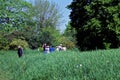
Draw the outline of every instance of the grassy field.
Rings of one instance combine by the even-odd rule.
[[[18,58],[17,53],[17,51],[0,51],[0,80],[119,80],[120,78],[120,49],[114,49],[110,50],[104,50],[80,52],[76,51],[57,52],[52,53],[48,54],[44,54],[40,52],[33,50],[26,51],[24,52],[24,56],[20,58]]]

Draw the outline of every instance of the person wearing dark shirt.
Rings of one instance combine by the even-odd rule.
[[[18,57],[22,57],[23,53],[23,48],[20,46],[18,46]]]
[[[46,42],[45,45],[44,43],[42,47],[43,49],[44,52],[47,45],[46,44]]]

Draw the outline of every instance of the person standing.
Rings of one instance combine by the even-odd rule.
[[[23,53],[23,48],[20,46],[18,46],[18,56],[19,58],[22,57]]]
[[[45,53],[50,53],[50,47],[48,46],[46,46],[45,51]]]
[[[47,46],[46,43],[45,44],[44,43],[42,47],[44,52],[45,52],[46,46]]]
[[[54,52],[55,50],[56,49],[52,46],[50,46],[50,52]]]
[[[59,51],[60,51],[64,50],[62,48],[62,44],[61,44],[57,47],[59,47]]]

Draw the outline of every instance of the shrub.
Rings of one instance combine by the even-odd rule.
[[[106,49],[110,49],[110,47],[111,43],[107,43],[105,42],[103,43],[104,45],[105,50]]]
[[[63,36],[59,39],[59,43],[60,43],[64,44],[62,45],[65,46],[69,49],[71,49],[75,48],[75,43],[70,40],[69,39],[69,38]]]
[[[28,49],[29,45],[28,44],[25,40],[17,39],[13,39],[9,46],[11,50],[12,49],[15,50],[17,49],[17,45],[18,47],[19,45],[23,47],[24,49]]]
[[[10,48],[8,47],[9,41],[2,37],[0,37],[0,50],[8,50]]]
[[[43,52],[43,48],[41,46],[40,48],[39,46],[38,51]]]
[[[65,44],[68,49],[72,49],[76,47],[75,46],[74,42],[70,41],[66,41]]]

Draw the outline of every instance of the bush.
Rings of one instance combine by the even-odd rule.
[[[41,46],[40,48],[39,46],[38,51],[43,52],[43,48]]]
[[[69,38],[62,36],[59,40],[58,42],[63,44],[64,47],[65,45],[68,49],[72,49],[75,48],[75,43],[70,40],[69,39]]]
[[[2,37],[0,37],[0,50],[8,50],[9,48],[8,43],[9,45],[9,41]]]
[[[70,41],[67,41],[64,43],[68,49],[72,49],[76,47],[75,46],[74,42]]]
[[[110,49],[110,47],[111,43],[107,43],[105,42],[103,43],[104,45],[105,50],[106,49]]]
[[[13,50],[17,50],[17,48],[19,45],[23,47],[24,49],[28,49],[29,47],[28,43],[24,40],[18,39],[13,39],[9,46],[9,48]]]

